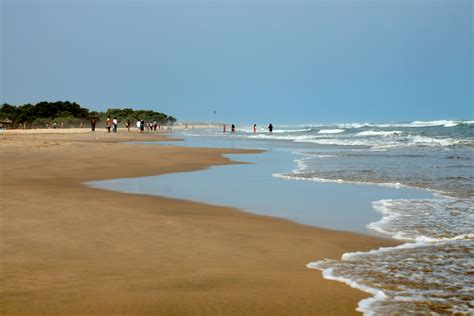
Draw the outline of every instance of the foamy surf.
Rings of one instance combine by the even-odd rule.
[[[317,133],[322,134],[336,134],[341,133],[345,131],[345,129],[322,129]]]
[[[363,252],[347,253],[342,256],[340,261],[334,260],[324,260],[308,264],[309,268],[321,270],[325,278],[343,282],[373,295],[371,299],[360,302],[358,310],[366,315],[385,314],[446,314],[461,313],[470,314],[474,312],[473,306],[474,280],[472,273],[474,269],[474,236],[472,232],[474,212],[474,204],[472,199],[458,199],[446,197],[433,199],[417,200],[381,200],[373,203],[374,209],[383,215],[382,219],[367,226],[371,229],[392,236],[393,238],[411,241],[396,247],[389,247]]]
[[[293,174],[289,174],[277,173],[271,175],[276,178],[280,178],[290,180],[301,180],[317,182],[324,183],[333,183],[346,184],[369,185],[373,185],[392,188],[411,188],[407,186],[400,183],[396,183],[380,182],[381,183],[373,182],[351,181],[340,179],[330,179],[320,178],[312,176],[308,176],[303,174],[298,174],[297,168]],[[298,162],[298,167],[302,167],[307,166],[302,162]]]
[[[404,134],[404,132],[395,130],[396,131],[381,131],[373,130],[370,130],[366,131],[360,132],[355,135],[360,136],[380,136],[387,137],[391,136],[400,135]]]
[[[370,309],[370,306],[374,303],[378,301],[382,301],[386,299],[386,295],[383,291],[363,285],[351,279],[339,276],[335,276],[333,272],[333,268],[321,269],[319,262],[314,262],[307,264],[307,268],[313,269],[322,270],[322,274],[325,279],[337,281],[344,283],[348,285],[353,288],[355,288],[373,295],[372,297],[363,300],[359,302],[356,310],[366,315],[375,315],[375,312]]]

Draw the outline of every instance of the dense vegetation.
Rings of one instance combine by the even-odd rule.
[[[123,123],[129,120],[133,123],[139,120],[152,121],[156,120],[160,124],[172,124],[177,121],[174,117],[158,112],[151,110],[134,110],[130,108],[111,108],[104,112],[100,112],[90,111],[74,102],[64,101],[58,101],[56,102],[40,102],[34,105],[30,104],[25,104],[20,106],[16,106],[5,103],[0,107],[0,120],[7,118],[13,121],[13,127],[39,128],[44,127],[48,122],[51,126],[53,123],[64,124],[64,127],[71,127],[88,126],[91,118],[95,118],[99,121],[104,121],[108,115],[112,118],[116,117]]]

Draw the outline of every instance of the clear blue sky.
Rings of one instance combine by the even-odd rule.
[[[265,122],[290,123],[380,121],[406,121],[422,119],[473,119],[473,2],[469,0],[303,1],[155,1],[1,0],[1,60],[0,103],[24,104],[42,101],[72,100],[92,110],[104,110],[110,107],[152,108],[175,116],[180,120],[212,120],[214,111],[218,111],[216,120],[241,123]]]

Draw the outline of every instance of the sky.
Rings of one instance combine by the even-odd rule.
[[[474,119],[473,56],[473,2],[469,0],[423,0],[245,1],[189,1],[60,0],[52,1],[0,0],[0,103],[20,104],[62,100],[74,101],[89,109],[102,111],[112,107],[131,107],[137,109],[151,109],[175,116],[180,121],[213,121],[243,123],[266,122],[288,123],[381,122],[443,119]]]

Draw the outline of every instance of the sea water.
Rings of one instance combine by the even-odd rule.
[[[307,267],[321,270],[325,278],[341,281],[372,294],[373,297],[360,302],[358,310],[368,315],[409,314],[433,314],[474,313],[474,121],[414,121],[416,122],[375,124],[365,123],[287,126],[278,127],[271,133],[261,130],[254,135],[248,127],[239,132],[245,137],[257,141],[271,141],[296,150],[295,168],[290,172],[276,173],[272,176],[283,179],[322,182],[367,184],[400,188],[409,187],[424,189],[436,193],[432,199],[380,199],[372,202],[373,210],[383,216],[380,220],[366,224],[369,229],[406,242],[398,247],[384,248],[366,252],[344,254],[340,260],[325,260],[308,263]]]
[[[267,149],[286,152],[285,157],[291,154],[290,167],[279,163],[270,168],[260,168],[266,162],[252,161],[261,165],[253,172],[241,174],[250,182],[268,173],[276,182],[305,183],[301,188],[290,190],[287,195],[296,195],[290,204],[303,198],[297,194],[313,195],[319,208],[324,204],[324,196],[334,194],[345,198],[347,205],[327,204],[328,209],[340,210],[346,208],[346,216],[355,215],[349,212],[352,200],[355,214],[360,213],[361,204],[355,204],[356,198],[369,191],[368,186],[381,189],[369,196],[374,217],[356,216],[367,220],[363,228],[406,242],[400,246],[373,250],[369,252],[344,254],[340,260],[325,260],[308,263],[307,268],[321,270],[325,278],[340,281],[372,294],[371,298],[361,301],[357,309],[366,314],[433,314],[474,313],[474,205],[473,201],[474,159],[474,121],[416,121],[404,123],[385,123],[315,124],[283,126],[276,125],[272,134],[262,127],[253,133],[251,126],[237,126],[236,133],[224,133],[219,129],[188,129],[182,135],[193,146]],[[346,227],[324,221],[324,216],[311,223],[315,215],[299,218],[284,210],[281,216],[304,223],[332,228],[360,231],[360,226]],[[258,208],[257,203],[242,206],[227,193],[228,199],[215,203],[251,209]],[[273,191],[261,201],[267,201],[272,196],[282,197],[275,205],[284,205],[284,186],[280,191]],[[410,194],[408,188],[423,190],[428,194]],[[194,196],[175,196],[193,199],[205,195],[203,191]],[[209,199],[215,200],[217,196],[227,196],[224,189]],[[319,195],[305,189],[312,183]],[[266,214],[263,202],[261,214],[280,216],[275,213]],[[277,154],[262,159],[275,159],[281,155]],[[186,192],[195,192],[197,188],[191,188]],[[145,185],[138,190],[143,193]],[[130,192],[129,186],[123,190]],[[293,209],[299,208],[292,204]]]

